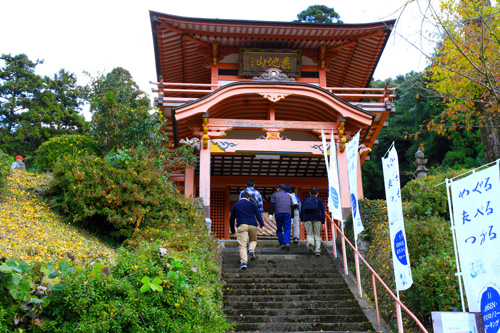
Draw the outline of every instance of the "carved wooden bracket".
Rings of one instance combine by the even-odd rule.
[[[270,101],[274,103],[275,103],[282,99],[286,98],[286,97],[291,94],[270,93],[260,93],[258,94],[265,98],[266,98]]]
[[[204,47],[200,47],[198,50],[198,54],[203,57],[205,58],[205,62],[203,63],[203,67],[208,68],[217,66],[218,62],[219,62],[229,53],[223,49],[220,48],[218,42],[214,41],[211,46]]]
[[[202,137],[206,134],[210,139],[213,138],[217,138],[226,136],[227,134],[226,132],[231,130],[234,128],[227,126],[212,126],[208,125],[206,126],[207,130],[205,134],[204,128],[196,127],[193,128],[193,134],[197,136]]]
[[[266,134],[265,135],[260,137],[259,139],[266,140],[290,140],[285,137],[281,137],[281,132],[285,130],[284,129],[270,128],[263,128],[262,130],[266,132]]]
[[[202,145],[203,149],[207,149],[208,147],[208,142],[209,138],[208,133],[208,117],[204,117],[203,120],[203,128]]]
[[[266,72],[262,74],[258,77],[253,77],[253,81],[270,81],[289,82],[295,82],[295,78],[290,78],[279,69],[277,68],[270,68],[266,70]]]
[[[339,132],[340,144],[340,151],[344,151],[345,149],[345,145],[347,140],[346,139],[344,136],[345,130],[345,121],[341,121],[339,126],[338,128]]]
[[[320,67],[321,69],[325,68],[326,64],[326,44],[322,44],[324,45],[321,45],[319,53]]]
[[[369,153],[373,150],[372,149],[363,144],[361,144],[360,146],[359,144],[358,151],[360,155],[361,155]]]
[[[213,66],[216,66],[217,64],[218,53],[218,49],[219,43],[218,42],[214,40],[212,43],[212,50]]]

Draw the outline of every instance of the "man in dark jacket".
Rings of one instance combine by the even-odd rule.
[[[245,192],[241,194],[241,199],[232,206],[230,217],[230,231],[232,236],[236,233],[239,246],[240,258],[240,269],[246,269],[248,260],[247,251],[247,240],[249,240],[249,245],[248,254],[251,260],[256,260],[255,249],[257,242],[257,233],[258,231],[257,220],[261,227],[261,232],[264,232],[264,222],[256,204],[249,200],[251,193]],[[236,230],[235,227],[235,220],[236,222]]]
[[[310,254],[316,253],[316,257],[321,255],[321,230],[322,226],[325,222],[325,208],[323,200],[317,197],[318,193],[318,189],[316,187],[312,187],[310,191],[311,196],[305,199],[302,204],[300,213],[300,217],[304,224],[307,236],[306,238],[308,250]]]
[[[271,222],[273,219],[273,214],[276,221],[276,233],[278,237],[280,244],[281,249],[286,249],[288,252],[290,248],[291,226],[291,219],[293,216],[293,204],[292,197],[286,193],[286,186],[280,183],[276,192],[272,194],[269,212],[269,218]]]

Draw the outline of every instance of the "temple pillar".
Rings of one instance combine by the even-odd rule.
[[[340,192],[342,207],[342,215],[344,220],[347,217],[350,211],[350,196],[348,176],[347,159],[347,154],[345,148],[344,150],[340,149],[340,144],[337,152],[338,166],[339,182]]]
[[[319,72],[319,83],[320,87],[325,87],[327,86],[326,75],[326,68],[320,68],[318,72]]]
[[[361,161],[360,155],[358,152],[357,157],[358,160],[357,165],[357,189],[358,199],[362,199],[364,197],[363,188],[362,178]]]
[[[199,196],[203,198],[203,202],[205,214],[205,221],[208,229],[211,230],[210,207],[210,151],[211,141],[212,140],[208,139],[208,147],[201,147],[200,152],[200,173],[199,180],[200,192]]]
[[[187,168],[185,169],[184,186],[184,193],[186,197],[194,196],[195,195],[194,190],[195,170],[194,168]]]

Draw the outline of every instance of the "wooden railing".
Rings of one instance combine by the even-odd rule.
[[[158,93],[157,103],[163,105],[174,106],[181,105],[190,101],[195,100],[204,95],[206,95],[223,86],[218,84],[179,83],[171,82],[154,82],[150,81],[150,84],[156,85],[158,88],[152,88],[152,92]],[[361,88],[339,87],[324,87],[324,89],[343,99],[377,99],[379,102],[358,102],[352,103],[360,106],[367,105],[374,107],[380,106],[384,106],[385,101],[391,100],[395,97],[394,93],[397,88],[389,88],[387,84],[385,88]],[[178,97],[180,96],[167,97],[170,95],[180,95],[178,94],[201,95],[198,97]]]
[[[335,229],[342,238],[342,251],[344,270],[344,274],[348,276],[347,257],[345,243],[349,245],[354,253],[355,257],[356,274],[357,280],[358,296],[361,297],[360,276],[358,260],[362,261],[370,272],[372,280],[372,282],[376,314],[377,318],[377,324],[380,328],[380,318],[376,285],[376,279],[380,283],[394,301],[395,302],[398,327],[398,332],[403,333],[402,320],[399,308],[403,309],[415,322],[423,332],[428,332],[422,323],[418,319],[395,295],[368,263],[360,254],[352,244],[342,232],[340,228],[336,225],[330,216],[326,214],[327,217],[332,226],[332,235],[333,239],[332,242],[334,258],[337,258],[337,255]],[[327,229],[327,225],[325,222],[325,230]],[[328,245],[328,238],[327,243]]]

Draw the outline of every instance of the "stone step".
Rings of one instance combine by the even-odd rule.
[[[246,276],[251,275],[258,272],[258,270],[264,271],[278,271],[281,273],[286,273],[287,271],[291,273],[300,274],[328,273],[330,277],[339,278],[343,277],[337,272],[333,272],[331,268],[326,265],[317,266],[309,265],[285,265],[257,264],[254,262],[247,262],[247,269],[243,271],[240,268],[240,263],[235,263],[231,265],[227,265],[223,266],[224,272],[231,272],[241,274],[241,276]]]
[[[226,317],[229,322],[240,323],[253,323],[257,322],[262,323],[274,323],[278,322],[295,323],[363,323],[367,320],[365,314],[349,315],[345,314],[337,315],[323,315],[313,313],[317,310],[309,310],[310,313],[302,314],[295,313],[289,316],[271,315],[273,314],[255,316],[255,315],[246,315],[241,314],[236,316],[228,316]]]
[[[268,265],[270,266],[253,266],[252,263],[248,263],[247,270],[243,271],[239,268],[239,264],[237,267],[224,267],[224,271],[226,275],[233,274],[246,274],[243,276],[254,276],[260,274],[268,274],[276,273],[289,275],[300,274],[310,274],[313,278],[315,274],[322,273],[329,274],[332,276],[338,275],[338,273],[332,272],[330,268],[325,267],[319,268],[303,268],[299,269],[295,267],[279,267]]]
[[[222,278],[225,282],[223,298],[225,315],[228,321],[236,324],[233,332],[277,333],[282,332],[304,333],[319,332],[329,333],[351,332],[373,332],[374,328],[343,277],[324,248],[321,256],[310,255],[304,241],[291,245],[290,251],[281,250],[277,241],[259,241],[255,252],[258,260],[248,262],[248,268],[244,270],[239,269],[239,250],[236,242],[226,243],[223,250],[222,267]]]
[[[223,295],[224,303],[229,304],[243,302],[261,302],[265,303],[276,302],[283,303],[282,307],[286,306],[286,304],[294,302],[334,302],[338,303],[338,306],[357,306],[357,302],[352,294],[347,294],[347,293],[336,295],[335,296],[322,294],[312,295],[305,294],[275,295],[276,294],[254,295],[228,294],[229,290],[225,290]],[[348,302],[353,302],[352,304]]]
[[[308,256],[315,256],[310,254],[309,253],[307,247],[300,247],[296,248],[292,248],[288,251],[283,249],[277,248],[255,248],[255,255],[267,255],[265,256],[273,255],[280,256],[278,255],[289,256],[297,256],[301,258]],[[239,254],[239,248],[233,248],[231,249],[224,249],[224,255],[232,255]],[[326,253],[324,251],[320,253],[323,255]]]
[[[279,261],[263,260],[258,259],[254,261],[248,259],[247,264],[256,267],[261,266],[266,267],[270,266],[275,267],[288,267],[296,269],[309,268],[315,268],[317,269],[326,268],[331,271],[331,262],[323,260],[319,260],[315,258],[308,262],[300,260],[283,260]],[[238,267],[239,269],[240,262],[239,258],[233,260],[229,260],[225,258],[222,266],[227,268]]]
[[[332,315],[337,316],[341,315],[354,316],[352,315],[365,316],[360,308],[342,308],[333,306],[331,301],[328,307],[306,307],[308,308],[300,307],[291,307],[289,303],[286,308],[273,308],[273,303],[254,303],[254,308],[235,308],[236,304],[229,308],[224,309],[225,314],[229,317],[237,317],[242,315],[247,317],[252,316],[279,316],[284,317],[302,315]],[[302,302],[293,304],[296,306],[304,306]],[[259,308],[255,305],[264,306],[270,306],[267,308]],[[329,303],[327,302],[315,302],[315,305],[320,305],[320,303]]]
[[[274,253],[277,253],[282,252],[280,253],[299,251],[306,251],[308,248],[305,243],[299,244],[291,244],[289,250],[287,251],[286,249],[282,249],[277,242],[275,243],[263,245],[259,243],[255,249],[256,252],[261,252],[270,251]],[[239,247],[236,243],[236,245],[225,245],[224,250],[226,252],[235,252],[239,251]]]
[[[226,270],[222,275],[223,280],[226,281],[230,279],[252,279],[252,281],[268,278],[269,279],[289,279],[293,278],[302,279],[318,279],[337,278],[337,273],[329,271],[330,272],[300,273],[278,273],[272,272],[262,271],[262,273],[256,272],[250,272],[250,268],[243,272],[241,269],[233,270],[233,273],[228,273],[226,268]]]
[[[316,260],[327,259],[328,255],[323,251],[320,256],[316,256],[315,254],[311,254],[305,249],[302,251],[268,251],[261,252],[257,251],[255,252],[257,259],[266,260],[271,260],[269,259],[278,260],[311,260],[315,259]],[[227,258],[232,258],[239,259],[239,251],[234,251],[232,252],[228,252],[223,256]]]
[[[299,255],[301,256],[310,255],[306,246],[291,246],[289,250],[278,248],[280,247],[258,247],[254,250],[256,254],[267,255],[273,254],[280,255],[278,254],[289,255]],[[239,253],[239,247],[233,247],[231,248],[224,248],[224,252],[228,254],[234,254]],[[321,254],[326,254],[323,250]]]
[[[324,323],[308,322],[300,323],[294,322],[292,323],[284,321],[280,322],[263,323],[259,322],[249,323],[236,323],[234,331],[239,332],[257,331],[260,332],[300,332],[298,331],[313,332],[338,331],[350,331],[373,332],[373,328],[370,323],[366,322],[360,323]]]
[[[255,253],[258,260],[272,260],[276,261],[289,260],[293,262],[299,261],[315,261],[319,262],[322,261],[326,261],[330,262],[330,258],[324,253],[320,256],[312,255],[308,253],[295,253],[285,252],[287,253],[280,252],[275,253],[277,254],[269,253],[265,253],[261,254],[259,253]],[[224,254],[224,258],[229,260],[233,259],[239,261],[239,253],[236,252],[232,253]]]
[[[265,277],[256,280],[253,275],[250,281],[243,277],[238,277],[232,278],[228,277],[224,279],[226,285],[235,284],[247,284],[249,283],[257,285],[258,284],[269,284],[278,283],[278,282],[282,284],[291,283],[325,284],[330,284],[334,285],[337,284],[341,284],[345,287],[345,283],[342,278],[330,277],[315,278],[313,277],[297,277],[293,276],[288,278],[278,277],[273,278]]]
[[[224,291],[225,294],[229,296],[234,295],[250,296],[263,295],[279,296],[286,295],[323,295],[337,298],[340,297],[346,297],[348,296],[353,297],[352,293],[348,290],[344,289],[336,289],[332,290],[326,289],[321,289],[317,290],[313,289],[279,289],[275,288],[261,289],[227,289],[227,287]]]
[[[277,282],[271,283],[260,283],[252,282],[253,280],[250,281],[245,283],[226,283],[224,288],[227,290],[233,290],[237,289],[242,291],[240,292],[245,292],[245,290],[261,290],[265,292],[272,290],[281,290],[292,289],[301,290],[307,292],[307,290],[316,290],[320,292],[331,291],[336,291],[334,292],[342,291],[351,292],[345,285],[340,283],[334,284],[325,282],[313,283],[308,282],[290,283]]]

